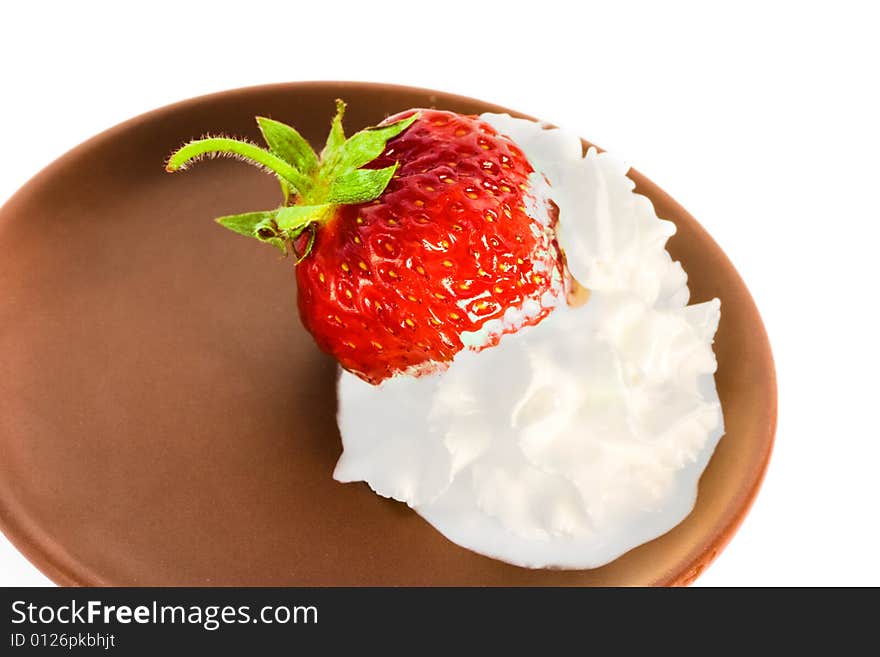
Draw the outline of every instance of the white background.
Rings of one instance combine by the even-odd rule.
[[[729,3],[725,10],[716,3],[453,2],[449,0],[311,3],[288,1],[271,5],[250,0],[234,10],[219,3],[57,3],[4,3],[0,13],[0,145],[0,203],[54,158],[99,131],[142,112],[196,95],[260,83],[326,79],[383,81],[434,88],[493,101],[572,129],[628,160],[684,204],[725,249],[751,289],[769,330],[778,370],[780,412],[776,448],[764,486],[742,529],[697,585],[880,585],[880,534],[877,508],[880,455],[877,296],[880,219],[880,51],[877,18],[867,12],[872,3]],[[0,586],[49,583],[0,536]]]

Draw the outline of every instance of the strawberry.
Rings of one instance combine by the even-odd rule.
[[[285,204],[274,210],[218,218],[218,222],[231,229],[295,254],[300,317],[320,348],[335,357],[343,367],[374,384],[399,373],[419,374],[445,368],[464,347],[479,349],[497,344],[502,335],[536,323],[548,315],[562,291],[562,265],[554,235],[554,207],[546,195],[548,187],[516,145],[477,117],[430,109],[410,109],[346,139],[341,127],[345,104],[337,100],[337,114],[320,158],[292,127],[264,118],[256,119],[270,150],[237,140],[213,137],[188,143],[170,157],[166,169],[174,172],[204,154],[234,155],[274,172],[281,184]]]

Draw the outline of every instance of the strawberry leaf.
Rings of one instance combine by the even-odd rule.
[[[273,218],[274,211],[259,211],[234,215],[224,216],[215,219],[216,222],[230,230],[245,236],[254,237],[258,225],[265,221]]]
[[[257,117],[257,123],[262,134],[272,153],[280,157],[307,176],[312,174],[318,169],[318,157],[307,141],[293,127],[277,121],[263,117]]]
[[[398,163],[392,166],[380,169],[357,169],[337,177],[331,182],[326,199],[326,203],[352,204],[367,202],[375,199],[384,191],[398,167]]]
[[[247,141],[213,136],[189,142],[174,152],[166,162],[166,170],[172,172],[184,169],[191,163],[207,156],[229,156],[249,162],[275,175],[280,183],[283,199],[281,207],[271,211],[254,212],[220,217],[216,221],[228,229],[275,246],[286,254],[289,247],[299,259],[306,257],[313,246],[318,229],[335,216],[338,205],[363,203],[377,199],[383,192],[396,172],[398,164],[379,169],[362,169],[386,150],[387,142],[411,126],[420,115],[415,113],[394,123],[362,130],[346,140],[342,124],[346,106],[342,100],[336,100],[336,112],[326,144],[319,158],[305,139],[292,126],[264,117],[257,117],[257,123],[269,150]],[[302,235],[309,230],[308,241],[302,253]]]
[[[398,135],[408,128],[417,118],[419,114],[415,113],[411,116],[389,125],[368,128],[357,133],[344,142],[339,148],[333,163],[334,171],[329,174],[337,173],[342,174],[361,167],[375,159],[385,150],[387,141]]]
[[[332,154],[336,152],[341,145],[345,141],[345,137],[342,125],[342,121],[346,107],[345,102],[337,98],[336,103],[337,112],[332,121],[331,125],[331,129],[324,148],[321,154],[322,160],[326,160]]]
[[[287,247],[285,242],[283,239],[275,237],[271,238],[266,238],[258,237],[259,240],[263,242],[271,245],[279,249],[283,255],[287,255]]]
[[[279,237],[277,232],[274,228],[275,217],[276,211],[260,211],[220,217],[214,220],[219,224],[230,230],[239,234],[254,238],[277,247],[285,254],[287,250],[284,241]]]
[[[306,227],[310,224],[316,222],[320,223],[333,208],[328,204],[321,204],[317,205],[298,205],[281,208],[275,212],[275,221],[279,229],[290,236],[296,236]]]

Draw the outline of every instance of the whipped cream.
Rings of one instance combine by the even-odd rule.
[[[583,569],[600,566],[673,528],[694,508],[698,481],[724,429],[713,376],[717,364],[711,346],[720,316],[719,300],[689,306],[686,274],[664,248],[675,226],[657,217],[649,200],[635,193],[624,162],[592,149],[584,156],[577,136],[502,114],[484,114],[482,118],[519,144],[535,169],[533,188],[550,181],[550,195],[559,208],[558,239],[573,277],[592,292],[586,305],[571,308],[556,298],[543,301],[557,307],[541,323],[504,336],[497,346],[478,352],[462,350],[447,371],[420,378],[397,376],[375,387],[344,371],[338,382],[338,421],[344,448],[333,476],[341,482],[366,481],[376,493],[407,503],[450,540],[470,550],[521,566]]]

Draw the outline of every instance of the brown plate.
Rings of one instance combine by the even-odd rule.
[[[507,110],[476,100],[421,89],[354,83],[298,83],[249,88],[194,99],[143,115],[100,134],[44,169],[0,210],[0,526],[16,546],[56,583],[87,585],[665,585],[690,583],[731,538],[757,492],[771,451],[776,419],[775,374],[767,336],[750,294],[723,252],[683,208],[641,174],[632,173],[638,187],[679,230],[668,246],[689,274],[693,302],[720,297],[724,308],[715,346],[719,365],[717,381],[728,430],[701,481],[697,507],[681,526],[601,568],[588,571],[533,571],[491,560],[453,545],[407,507],[374,495],[365,484],[341,485],[330,477],[341,448],[335,420],[334,362],[319,353],[298,322],[291,262],[213,225],[212,217],[276,205],[279,197],[276,183],[251,167],[220,160],[177,177],[163,173],[164,158],[185,139],[211,131],[258,137],[253,116],[263,114],[293,123],[315,144],[324,137],[336,96],[348,100],[350,131],[412,106],[434,106],[469,113]]]

